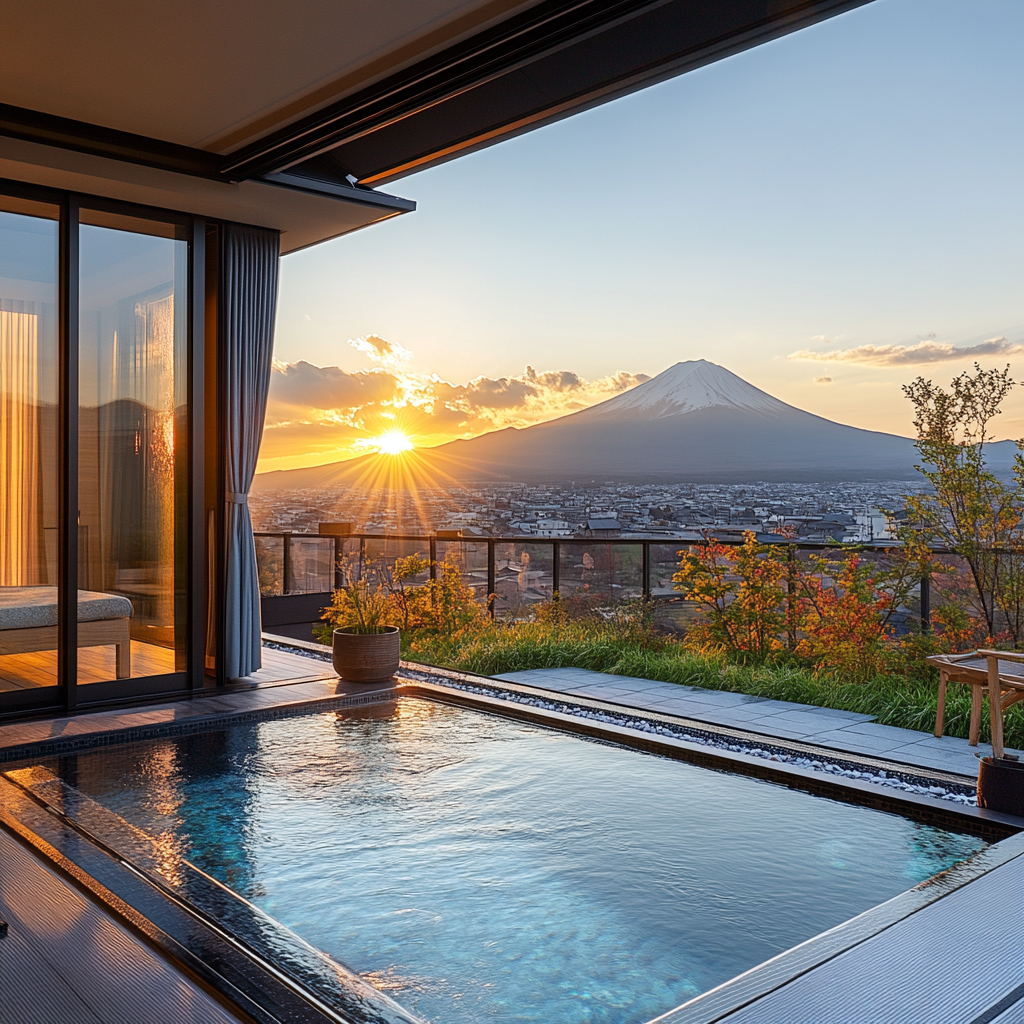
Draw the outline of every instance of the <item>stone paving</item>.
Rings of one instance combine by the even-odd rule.
[[[800,741],[835,751],[878,757],[911,766],[952,773],[975,779],[978,771],[978,755],[991,755],[991,745],[968,746],[968,740],[878,724],[873,716],[734,693],[570,668],[532,670],[500,675],[495,678],[568,695],[582,696],[630,707],[683,717],[704,723],[742,729],[768,737]]]

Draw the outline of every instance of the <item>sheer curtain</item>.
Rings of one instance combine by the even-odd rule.
[[[249,676],[262,666],[260,600],[254,539],[247,501],[261,442],[270,380],[278,282],[279,232],[228,223],[221,233],[220,286],[220,316],[225,432],[225,506],[226,577],[224,619],[225,629],[225,674],[229,679]]]
[[[40,392],[38,351],[39,317],[36,313],[0,308],[0,477],[0,586],[21,586],[45,583],[45,546],[42,517]],[[18,306],[31,305],[24,303],[5,303]]]

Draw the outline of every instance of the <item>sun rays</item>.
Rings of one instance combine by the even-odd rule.
[[[414,445],[407,435],[398,429],[392,429],[377,437],[370,440],[369,446],[381,454],[394,456],[412,450]]]
[[[358,458],[336,464],[324,478],[323,486],[328,489],[344,490],[345,518],[363,524],[376,520],[385,508],[398,513],[387,528],[402,533],[423,534],[435,526],[440,509],[446,505],[452,493],[464,490],[467,479],[485,479],[490,475],[485,467],[480,466],[456,453],[437,449],[416,447],[401,430],[397,432],[412,446],[391,456],[376,444],[371,451]]]

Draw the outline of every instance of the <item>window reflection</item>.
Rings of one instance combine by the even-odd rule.
[[[79,651],[79,681],[85,683],[126,676],[146,676],[184,669],[185,421],[185,280],[187,244],[184,240],[83,223],[81,230],[79,473],[79,587],[88,594],[80,599],[80,618],[105,623],[101,627],[121,648],[115,659],[109,642]]]
[[[0,240],[0,693],[8,694],[56,685],[57,545],[57,275],[58,229],[55,212],[39,204],[0,199]]]

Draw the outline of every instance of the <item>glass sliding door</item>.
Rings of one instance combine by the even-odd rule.
[[[0,709],[52,704],[58,700],[57,679],[58,539],[58,410],[57,349],[59,212],[56,206],[0,196]]]
[[[82,211],[80,232],[79,387],[78,434],[79,577],[78,676],[80,701],[91,699],[81,685],[168,675],[186,669],[188,499],[187,418],[187,303],[188,243],[175,226]]]

